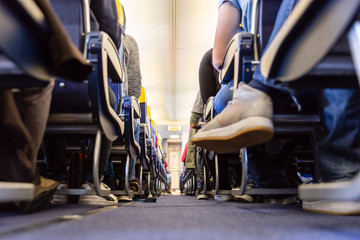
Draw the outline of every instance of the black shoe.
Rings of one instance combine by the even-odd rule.
[[[140,192],[140,185],[139,180],[135,179],[131,181],[130,180],[129,186],[132,191],[136,192]]]
[[[40,177],[41,185],[35,186],[35,190],[34,199],[30,201],[27,201],[15,203],[20,211],[27,214],[36,211],[40,210],[47,206],[51,202],[52,198],[52,196],[56,190],[59,184],[59,182],[49,179],[43,177]]]

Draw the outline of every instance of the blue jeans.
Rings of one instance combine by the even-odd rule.
[[[321,91],[321,102],[320,102],[322,109],[320,117],[325,130],[325,134],[318,143],[317,148],[317,159],[320,178],[321,182],[326,182],[343,181],[348,180],[354,176],[359,170],[360,166],[360,127],[359,123],[360,119],[360,89],[325,89]]]
[[[129,181],[135,180],[136,179],[135,175],[135,171],[136,159],[134,159],[130,157],[129,160]],[[138,121],[136,121],[135,118],[133,122],[134,126],[134,136],[136,141],[139,142],[140,128]]]
[[[165,175],[167,175],[167,186],[166,191],[172,190],[171,189],[171,178],[172,180],[171,175],[170,173]]]
[[[222,84],[221,88],[220,89],[216,95],[214,99],[214,105],[215,113],[218,114],[226,107],[228,102],[233,99],[233,80],[230,81],[230,82],[226,84]]]

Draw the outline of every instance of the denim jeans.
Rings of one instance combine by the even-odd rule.
[[[220,89],[216,95],[214,99],[214,105],[215,113],[218,114],[227,106],[227,103],[233,99],[233,80],[230,81],[230,82],[226,84],[222,84],[221,88]]]
[[[324,135],[317,144],[317,159],[320,178],[321,182],[329,182],[349,180],[352,177],[359,171],[360,165],[360,127],[359,123],[360,119],[360,89],[325,89],[320,92],[322,110],[320,115],[325,131]]]
[[[134,159],[130,157],[129,160],[129,181],[135,180],[136,179],[135,175],[135,171],[136,159]],[[134,126],[134,136],[136,141],[139,142],[140,134],[140,127],[138,122],[135,118],[133,122]]]

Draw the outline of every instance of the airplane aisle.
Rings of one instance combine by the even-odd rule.
[[[156,239],[204,239],[208,240],[215,239],[299,239],[360,239],[360,218],[350,216],[335,216],[303,212],[300,205],[247,204],[236,202],[223,202],[219,203],[214,200],[200,201],[192,196],[182,196],[169,195],[159,197],[156,203],[148,202],[140,202],[122,203],[115,207],[100,208],[96,206],[56,205],[43,211],[28,215],[8,213],[0,213],[0,239],[128,239],[145,239],[149,240]]]

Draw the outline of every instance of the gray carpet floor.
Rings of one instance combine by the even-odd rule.
[[[360,216],[335,216],[303,212],[300,205],[247,204],[236,202],[217,202],[213,200],[197,200],[192,196],[161,196],[155,203],[149,202],[135,202],[124,204],[120,204],[116,207],[108,207],[65,205],[52,206],[45,210],[34,214],[24,215],[17,213],[0,213],[0,239],[110,239],[145,239],[149,240],[162,239],[168,240],[173,239],[204,239],[208,240],[215,239],[299,239],[303,240],[318,239],[360,239]]]

